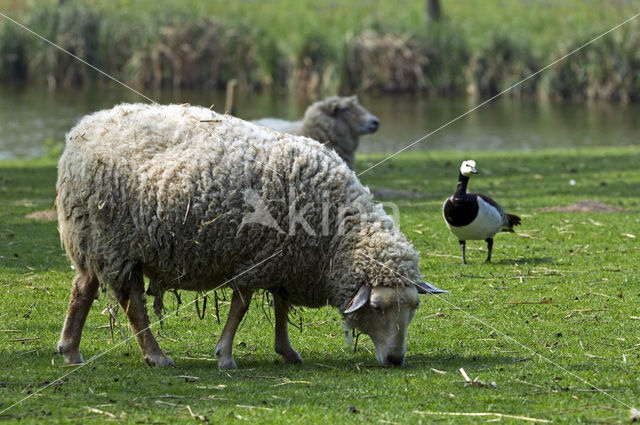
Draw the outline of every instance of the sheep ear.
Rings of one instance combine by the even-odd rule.
[[[423,281],[419,281],[415,283],[416,289],[417,289],[419,294],[430,294],[449,293],[449,291],[440,289],[434,286],[429,283]]]
[[[329,112],[331,116],[336,116],[338,112],[340,109],[340,102],[337,100],[332,102],[331,103],[329,106]]]
[[[371,287],[367,285],[362,285],[356,294],[349,303],[343,314],[348,314],[353,312],[359,309],[368,303],[371,291]]]

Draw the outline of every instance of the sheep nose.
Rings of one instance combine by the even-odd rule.
[[[379,120],[375,117],[370,119],[367,125],[369,131],[373,133],[374,132],[379,128]]]
[[[389,364],[395,366],[400,366],[403,364],[404,358],[405,357],[401,356],[387,355],[386,360],[387,364]]]

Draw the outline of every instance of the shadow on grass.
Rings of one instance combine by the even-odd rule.
[[[558,259],[551,257],[522,257],[518,259],[502,259],[497,261],[493,261],[488,264],[501,265],[509,265],[513,266],[517,265],[521,266],[526,265],[531,265],[556,264]]]
[[[422,369],[425,367],[429,368],[437,366],[448,369],[453,369],[457,370],[461,367],[473,367],[473,369],[482,369],[514,364],[527,360],[527,358],[502,355],[470,355],[461,356],[454,353],[440,353],[438,354],[415,354],[407,356],[405,364],[407,369]]]
[[[422,354],[408,354],[402,367],[384,367],[378,364],[374,356],[366,352],[362,353],[358,352],[352,358],[339,357],[337,352],[335,357],[305,356],[302,364],[286,364],[276,355],[271,356],[272,360],[268,360],[269,355],[263,354],[252,359],[246,358],[236,358],[239,369],[226,371],[232,375],[241,375],[258,370],[275,375],[289,374],[293,372],[305,374],[311,372],[316,376],[335,373],[358,374],[365,370],[387,373],[408,373],[438,367],[450,370],[457,370],[461,367],[471,367],[475,369],[482,369],[515,364],[529,359],[528,358],[498,355],[486,355],[460,356],[454,353]],[[218,371],[217,366],[215,362],[199,360],[180,360],[177,364],[177,369],[183,371],[191,371],[207,369]]]
[[[467,264],[462,264],[461,258],[459,262],[455,262],[455,265],[460,266],[460,271],[464,272],[468,268],[475,266],[487,267],[486,270],[490,271],[491,266],[520,266],[531,265],[529,266],[538,265],[553,265],[558,263],[558,259],[551,257],[522,257],[517,259],[507,258],[499,260],[493,260],[488,263],[481,259],[475,260],[467,258]]]

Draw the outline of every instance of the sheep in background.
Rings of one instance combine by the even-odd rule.
[[[378,361],[383,365],[399,365],[404,361],[407,328],[419,303],[418,292],[443,292],[420,280],[417,252],[338,156],[311,139],[279,133],[199,107],[125,104],[84,117],[67,135],[67,145],[59,163],[57,206],[61,239],[77,271],[58,348],[68,364],[83,363],[79,348],[83,325],[100,284],[110,287],[126,314],[147,363],[158,367],[174,364],[162,351],[150,330],[144,295],[144,274],[150,278],[148,293],[160,296],[169,289],[208,290],[229,285],[234,290],[229,315],[216,348],[219,368],[237,367],[231,352],[236,331],[249,305],[252,292],[265,288],[275,296],[275,350],[287,362],[300,362],[300,357],[288,341],[287,316],[290,305],[317,307],[329,304],[341,310],[348,328],[357,328],[372,337]]]
[[[252,121],[256,124],[290,134],[306,136],[318,141],[335,150],[338,154],[348,165],[350,169],[355,170],[355,152],[358,146],[360,135],[375,133],[379,127],[379,120],[363,107],[359,103],[356,96],[346,97],[338,97],[334,96],[314,103],[308,107],[302,121],[293,122],[272,118],[266,118]]]

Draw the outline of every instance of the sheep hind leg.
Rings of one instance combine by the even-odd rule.
[[[150,325],[144,295],[144,281],[141,273],[134,272],[128,294],[119,298],[120,305],[127,317],[133,332],[140,347],[144,360],[151,366],[160,367],[175,366],[171,358],[165,355],[159,346],[150,329]]]
[[[301,363],[302,360],[299,354],[291,345],[288,334],[288,320],[289,306],[288,302],[277,295],[274,294],[275,327],[275,341],[274,346],[275,352],[279,354],[286,363]]]
[[[215,349],[215,356],[216,354],[219,369],[236,369],[237,365],[232,356],[233,341],[238,327],[249,307],[253,291],[244,289],[245,290],[234,290],[232,296],[230,308],[228,317],[218,342]]]
[[[73,280],[69,304],[60,338],[57,347],[67,364],[82,364],[84,361],[79,349],[82,332],[85,322],[92,304],[96,297],[99,286],[99,280],[90,272],[86,273],[78,273]]]

